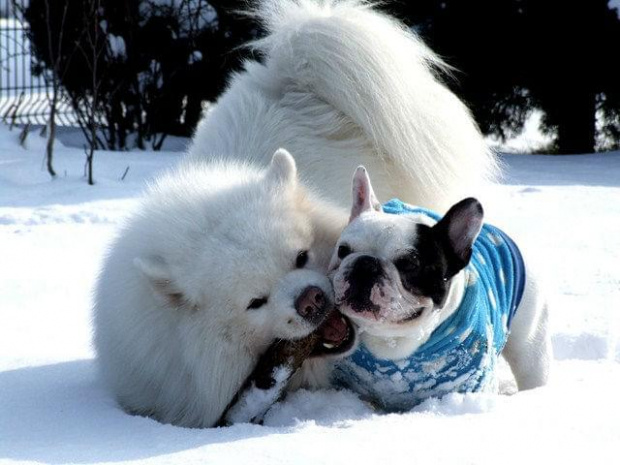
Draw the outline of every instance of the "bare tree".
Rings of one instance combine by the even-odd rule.
[[[58,106],[62,96],[63,89],[61,83],[70,66],[71,57],[75,51],[69,50],[68,56],[64,56],[67,52],[64,41],[64,34],[67,16],[69,9],[69,1],[64,2],[59,13],[52,10],[49,0],[44,0],[44,18],[47,28],[47,52],[51,66],[49,67],[45,77],[51,85],[51,91],[47,95],[49,110],[46,151],[46,163],[47,169],[52,178],[56,178],[56,173],[53,167],[54,147],[56,132],[56,119],[58,111]],[[13,0],[13,8],[20,13],[23,18],[24,11],[24,3]],[[52,14],[59,14],[60,18],[59,28],[55,29],[52,25],[54,21]]]
[[[101,126],[102,112],[101,98],[106,68],[102,62],[109,50],[108,38],[100,17],[101,7],[101,0],[86,0],[83,8],[84,31],[82,39],[77,43],[77,48],[83,56],[90,73],[89,91],[77,102],[73,106],[76,110],[79,123],[89,145],[85,146],[86,160],[86,172],[88,184],[94,185],[93,170],[93,162],[95,150],[105,146],[99,137],[99,130]]]

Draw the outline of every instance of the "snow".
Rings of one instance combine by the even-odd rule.
[[[111,56],[115,58],[124,59],[126,58],[126,45],[123,37],[115,35],[111,33],[107,35],[108,44]]]
[[[202,61],[203,57],[202,53],[200,51],[196,50],[191,53],[189,58],[188,60],[188,64],[194,64],[199,62]]]
[[[121,221],[132,211],[146,181],[178,162],[181,152],[97,152],[95,156],[95,187],[88,186],[84,178],[84,152],[71,137],[58,144],[55,163],[59,178],[51,182],[43,167],[44,142],[34,131],[29,137],[27,150],[17,145],[18,133],[0,125],[0,463],[93,464],[114,462],[159,464],[264,463],[418,463],[617,463],[620,438],[618,387],[620,383],[620,274],[616,271],[620,258],[620,152],[582,156],[505,156],[506,178],[483,201],[489,220],[513,235],[526,251],[532,252],[546,273],[553,314],[553,342],[556,355],[552,380],[547,387],[511,395],[469,394],[428,401],[406,414],[380,414],[349,391],[296,392],[265,415],[265,426],[242,424],[227,428],[199,430],[185,429],[125,414],[104,389],[96,371],[91,343],[91,292],[101,260]],[[130,169],[125,179],[120,180],[128,165]]]
[[[490,136],[490,141],[491,145],[505,152],[512,153],[538,153],[542,151],[552,143],[554,139],[553,136],[542,133],[540,127],[544,114],[541,110],[535,109],[527,118],[521,131],[515,136],[505,141],[501,141],[498,137]]]

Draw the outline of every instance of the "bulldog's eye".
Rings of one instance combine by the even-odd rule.
[[[350,247],[348,245],[344,244],[338,247],[338,258],[342,259],[349,255],[352,251]]]
[[[268,298],[266,297],[262,297],[260,298],[256,298],[251,300],[247,308],[247,310],[251,310],[260,308],[268,302]]]
[[[418,257],[414,253],[407,256],[397,259],[394,264],[398,270],[402,273],[411,273],[415,272],[419,270],[420,264]]]
[[[304,268],[308,261],[308,251],[302,251],[297,255],[296,262],[296,268]]]

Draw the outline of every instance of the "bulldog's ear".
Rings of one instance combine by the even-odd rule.
[[[171,273],[168,266],[162,257],[151,257],[135,258],[133,262],[136,267],[144,276],[148,281],[151,287],[157,296],[165,301],[167,305],[177,308],[187,305],[188,301],[182,292],[175,284]]]
[[[447,278],[451,278],[468,264],[471,258],[473,245],[480,232],[482,227],[484,214],[482,206],[475,198],[467,198],[454,205],[438,223],[433,228],[437,235],[447,254],[448,262],[448,274]]]
[[[382,211],[380,203],[374,193],[368,173],[364,166],[359,166],[354,173],[352,185],[352,207],[349,222],[351,222],[362,213],[368,211]]]
[[[273,155],[268,171],[268,178],[274,182],[283,185],[296,183],[297,179],[297,172],[296,163],[292,155],[287,150],[280,148]]]

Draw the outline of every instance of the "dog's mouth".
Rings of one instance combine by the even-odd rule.
[[[355,329],[350,319],[339,312],[335,310],[328,315],[326,319],[316,331],[319,336],[319,341],[310,355],[314,357],[328,355],[335,355],[347,352],[348,350],[352,348],[355,342]]]

